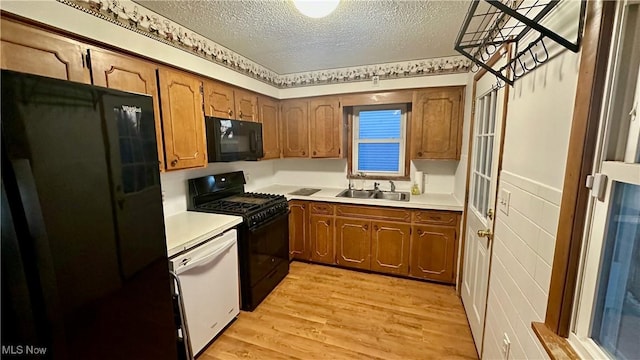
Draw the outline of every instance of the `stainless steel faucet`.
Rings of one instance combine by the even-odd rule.
[[[396,188],[396,187],[393,181],[389,180],[391,192],[395,192]]]
[[[374,182],[374,189],[372,190],[376,191],[380,191],[379,188],[380,183],[376,182]]]

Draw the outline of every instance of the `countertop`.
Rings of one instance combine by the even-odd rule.
[[[168,256],[171,257],[187,249],[192,248],[209,239],[218,235],[240,223],[243,221],[242,217],[218,214],[186,211],[166,218],[165,223]]]
[[[431,194],[427,193],[419,195],[410,195],[410,201],[400,201],[373,199],[348,198],[336,197],[345,188],[326,188],[311,186],[273,185],[256,190],[256,192],[284,195],[289,200],[295,199],[300,200],[322,201],[329,202],[351,204],[409,208],[439,210],[458,211],[463,211],[463,204],[451,194]],[[294,195],[288,194],[294,191],[306,187],[321,190],[309,196]]]

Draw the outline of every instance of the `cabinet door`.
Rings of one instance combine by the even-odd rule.
[[[0,39],[0,46],[1,68],[14,71],[89,84],[91,81],[89,71],[85,64],[85,48],[81,43],[16,22],[3,18],[1,22]]]
[[[331,264],[335,264],[334,241],[334,229],[333,219],[331,216],[319,215],[310,215],[310,239],[312,252],[311,257],[312,260],[318,262]]]
[[[204,95],[205,113],[206,115],[220,118],[235,119],[235,111],[234,92],[233,88],[218,82],[208,80],[204,82]]]
[[[264,154],[263,159],[269,159],[280,158],[281,153],[278,121],[279,113],[278,103],[270,99],[263,97],[258,98],[259,110],[259,119],[262,124],[263,140],[263,148]]]
[[[240,120],[258,122],[258,99],[256,95],[249,92],[236,89],[234,92],[235,103],[235,107],[237,114],[236,118]]]
[[[454,283],[454,272],[456,260],[456,230],[452,227],[428,226],[414,226],[412,233],[412,238],[410,254],[410,275],[415,277],[451,283]]]
[[[307,205],[305,202],[297,201],[290,201],[289,206],[290,211],[289,218],[289,258],[292,259],[309,260],[311,254],[307,239]]]
[[[341,140],[342,118],[340,113],[339,102],[337,99],[330,98],[326,99],[319,99],[310,101],[309,120],[311,157],[323,158],[332,157],[339,157],[341,153]]]
[[[462,115],[463,117],[462,102],[463,87],[452,87],[450,88],[436,88],[417,91],[414,93],[413,112],[411,126],[411,158],[416,159],[460,159]]]
[[[336,219],[336,250],[337,254],[336,259],[338,264],[348,267],[363,269],[370,269],[371,233],[371,222],[366,220],[352,219],[343,219]]]
[[[371,270],[400,275],[408,275],[409,271],[410,228],[410,224],[402,224],[386,222],[372,222],[371,249],[372,257],[371,266]]]
[[[308,108],[308,103],[305,101],[294,101],[285,101],[282,103],[281,126],[283,154],[284,157],[309,157],[309,147]]]
[[[164,152],[161,123],[161,117],[159,107],[159,100],[156,75],[156,65],[134,58],[114,53],[106,50],[90,49],[91,72],[94,85],[125,91],[150,95],[153,97],[155,123],[157,147],[159,162],[161,171],[164,171],[165,166],[164,161]]]
[[[172,69],[162,68],[158,70],[164,142],[167,165],[167,170],[173,170],[196,167],[204,167],[207,163],[206,146],[204,134],[205,128],[203,109],[203,98],[201,90],[202,83],[200,79],[192,75]]]

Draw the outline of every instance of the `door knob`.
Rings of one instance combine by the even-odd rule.
[[[478,230],[477,235],[480,237],[486,237],[489,239],[491,239],[493,235],[493,233],[488,229],[484,230]]]

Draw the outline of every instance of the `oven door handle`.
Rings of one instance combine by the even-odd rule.
[[[200,266],[208,263],[210,259],[218,258],[221,254],[233,246],[236,242],[236,238],[233,238],[224,243],[213,252],[192,262],[187,262],[181,265],[176,269],[176,273],[180,274],[194,267]]]
[[[275,218],[266,223],[260,224],[258,226],[254,227],[250,227],[249,230],[253,233],[265,227],[269,226],[278,221],[285,216],[288,217],[290,211],[288,209],[287,212],[283,213]]]

